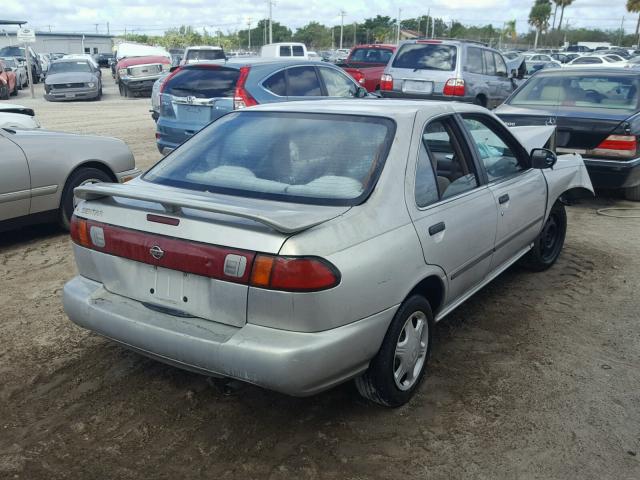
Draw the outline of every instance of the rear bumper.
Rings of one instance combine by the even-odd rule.
[[[407,99],[421,99],[425,100],[448,101],[455,101],[469,103],[473,103],[475,97],[446,96],[441,94],[434,94],[422,95],[418,93],[407,93],[395,90],[382,90],[379,92],[384,98]]]
[[[226,376],[294,396],[307,396],[328,389],[357,375],[366,369],[370,360],[377,352],[397,307],[391,308],[367,318],[335,329],[313,333],[301,333],[247,324],[239,328],[196,318],[176,317],[148,309],[141,303],[106,291],[101,284],[78,275],[65,285],[63,296],[64,310],[73,322],[141,353],[178,367],[202,373]]]
[[[160,116],[157,122],[156,135],[158,150],[163,154],[168,153],[173,150],[186,141],[207,125],[205,124],[182,123]]]
[[[595,188],[608,188],[612,189],[633,187],[640,184],[640,158],[628,161],[604,160],[584,158],[584,162],[591,179],[592,183]]]

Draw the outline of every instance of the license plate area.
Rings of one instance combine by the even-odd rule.
[[[210,118],[210,107],[206,106],[186,105],[179,105],[178,110],[178,116],[180,120],[188,121],[194,123],[208,123]]]
[[[75,93],[65,93],[64,96],[66,98],[75,98]]]
[[[424,81],[408,80],[404,80],[402,88],[403,92],[419,93],[424,94],[431,94],[433,91],[433,81]]]
[[[181,305],[185,307],[188,305],[190,300],[194,303],[195,298],[189,299],[189,294],[190,274],[186,273],[159,267],[149,266],[150,271],[147,276],[150,299],[154,299],[175,305]]]

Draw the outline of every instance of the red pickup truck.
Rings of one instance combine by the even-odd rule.
[[[353,47],[347,59],[342,63],[337,64],[370,92],[373,92],[380,89],[380,79],[389,60],[396,49],[396,45],[384,44],[372,44],[368,45],[360,45]]]

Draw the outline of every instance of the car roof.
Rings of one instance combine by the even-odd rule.
[[[588,74],[595,74],[599,75],[606,74],[612,74],[622,76],[640,76],[640,71],[621,67],[614,67],[598,68],[590,67],[586,63],[584,67],[580,67],[568,69],[558,69],[542,70],[536,73],[535,77],[553,75],[560,76],[565,75],[569,76],[577,73]]]
[[[278,112],[325,113],[349,115],[359,115],[389,117],[408,115],[415,115],[418,111],[431,110],[436,114],[456,111],[465,112],[488,112],[484,108],[469,104],[455,102],[439,101],[406,100],[384,99],[323,99],[321,100],[310,100],[264,104],[252,107],[246,110],[274,111]]]
[[[53,61],[52,63],[56,63],[54,64],[61,63],[82,62],[89,63],[89,59],[88,58],[78,57],[69,57],[65,58],[61,58]]]
[[[185,48],[188,50],[222,50],[224,49],[220,46],[216,46],[205,45],[201,46],[191,46]]]

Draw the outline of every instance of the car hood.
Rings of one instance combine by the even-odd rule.
[[[81,83],[94,82],[97,80],[97,76],[94,74],[86,72],[71,72],[67,73],[62,73],[47,75],[45,82],[48,85],[66,83]]]

